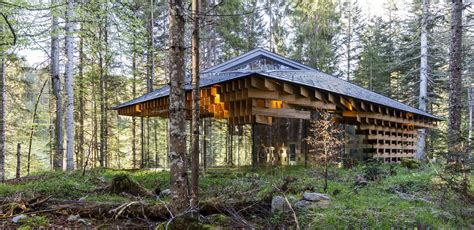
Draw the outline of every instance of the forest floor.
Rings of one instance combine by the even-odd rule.
[[[220,229],[239,228],[276,229],[287,226],[294,229],[298,224],[303,229],[336,229],[349,227],[386,229],[406,227],[418,229],[464,227],[474,229],[474,204],[463,201],[445,188],[437,175],[440,165],[427,165],[417,169],[408,169],[400,165],[373,165],[369,164],[348,169],[330,168],[328,194],[330,201],[300,209],[295,208],[295,203],[302,198],[304,192],[316,192],[323,193],[323,175],[321,169],[300,167],[262,168],[252,172],[249,168],[210,168],[200,180],[201,199],[205,205],[202,209],[200,220],[200,229]],[[117,175],[127,175],[135,181],[151,191],[162,191],[169,188],[169,172],[162,170],[126,170],[96,169],[86,172],[84,177],[81,172],[54,172],[38,174],[18,180],[12,180],[5,184],[0,184],[0,228],[18,228],[27,229],[45,227],[70,227],[104,229],[130,228],[163,229],[170,219],[163,207],[170,201],[168,196],[142,198],[124,193],[116,194],[110,193],[106,189]],[[284,198],[292,206],[271,212],[272,198],[278,195]],[[366,185],[354,186],[357,175],[373,177]],[[193,225],[187,224],[187,228],[191,229]]]

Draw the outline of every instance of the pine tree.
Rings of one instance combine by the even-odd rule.
[[[359,58],[361,47],[361,37],[366,25],[365,24],[361,9],[360,8],[357,1],[350,0],[346,0],[342,2],[341,10],[341,36],[340,40],[343,47],[343,53],[340,53],[341,57],[341,62],[343,62],[344,67],[341,67],[342,71],[344,74],[347,81],[351,81],[354,75],[354,69]]]
[[[451,29],[451,37],[449,57],[449,68],[450,72],[449,83],[449,110],[448,133],[448,150],[450,154],[456,155],[461,153],[462,149],[462,137],[460,132],[462,119],[461,114],[462,103],[461,102],[461,91],[462,57],[461,53],[462,47],[462,36],[463,32],[462,25],[462,11],[463,5],[462,0],[452,0]]]
[[[387,24],[380,18],[374,18],[371,22],[367,30],[363,35],[361,39],[362,50],[359,57],[358,64],[353,81],[358,84],[368,89],[390,97],[390,88],[391,84],[390,73],[390,62],[386,59],[387,49],[389,46],[387,32]]]
[[[428,33],[427,29],[428,19],[428,0],[423,0],[422,6],[423,10],[421,23],[420,60],[420,72],[419,103],[418,108],[423,111],[426,111],[428,95],[427,91],[428,87],[428,48]],[[421,160],[424,158],[424,153],[426,138],[426,130],[422,128],[419,132],[419,137],[417,145],[416,159]]]
[[[337,6],[334,0],[323,0],[319,1],[307,0],[301,0],[292,13],[292,24],[295,28],[295,37],[293,41],[292,54],[293,59],[300,60],[304,63],[328,73],[336,73],[337,65],[338,58],[336,52],[337,48],[336,41],[336,36],[340,29],[340,24],[338,15],[336,9]]]
[[[178,214],[183,213],[189,205],[187,169],[186,144],[185,100],[184,83],[184,13],[183,2],[180,0],[170,0],[169,5],[169,40],[170,44],[169,65],[170,92],[169,121],[169,153],[171,180],[171,196],[173,207],[173,213]]]
[[[50,68],[52,80],[54,97],[55,101],[55,116],[54,120],[55,126],[54,149],[55,149],[53,169],[57,170],[62,170],[63,168],[63,128],[62,104],[61,81],[59,75],[59,40],[58,36],[59,26],[59,20],[57,15],[55,11],[52,11],[51,42],[51,66]],[[58,1],[52,0],[51,5],[56,5]]]
[[[73,0],[67,0],[66,17],[66,54],[67,58],[66,69],[65,87],[66,91],[66,135],[67,139],[66,158],[67,162],[66,166],[67,170],[74,170],[74,101],[73,80],[74,62],[73,58],[74,46],[74,40],[73,36],[74,26],[73,20],[74,2]]]

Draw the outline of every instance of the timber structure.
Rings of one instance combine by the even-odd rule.
[[[244,126],[250,126],[252,131],[252,164],[262,163],[273,164],[300,164],[312,161],[311,152],[303,141],[309,130],[309,120],[318,119],[314,112],[324,110],[334,114],[338,122],[346,127],[350,141],[346,146],[346,152],[350,157],[378,158],[386,162],[395,162],[403,158],[412,158],[416,153],[417,129],[435,128],[440,119],[435,116],[320,71],[265,50],[258,48],[247,53],[205,70],[201,74],[200,90],[201,94],[201,117],[225,120],[233,132]],[[124,103],[115,107],[119,114],[125,116],[154,117],[168,117],[169,85],[159,89]],[[191,119],[191,85],[188,81],[186,85],[186,103],[187,117]]]

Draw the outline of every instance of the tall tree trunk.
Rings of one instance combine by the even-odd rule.
[[[100,73],[100,112],[101,110],[100,119],[100,167],[108,167],[108,114],[107,110],[108,108],[107,104],[108,100],[107,98],[108,78],[108,68],[109,64],[108,49],[108,22],[107,15],[105,15],[105,22],[104,26],[99,29],[99,40],[102,40],[101,36],[103,35],[104,42],[103,47],[101,46],[99,57]],[[104,51],[104,54],[101,52]],[[107,12],[107,5],[106,10]]]
[[[185,117],[186,113],[185,108],[184,73],[184,29],[184,11],[182,0],[168,0],[169,14],[169,77],[170,81],[169,130],[170,134],[169,153],[171,177],[171,195],[174,214],[183,213],[189,206],[188,182],[186,164],[186,126]]]
[[[349,6],[348,17],[347,40],[348,38],[347,45],[347,74],[346,78],[350,83],[351,64],[350,66],[351,56],[351,47],[352,29],[351,25],[352,15],[352,0],[348,1]]]
[[[145,144],[144,127],[144,117],[140,117],[140,122],[141,134],[140,139],[141,137],[141,159],[140,168],[145,168]]]
[[[149,117],[146,117],[146,168],[149,168],[150,166],[150,124]]]
[[[100,90],[99,88],[100,102],[100,140],[99,159],[99,163],[101,167],[105,167],[105,137],[105,101],[105,88],[105,84],[104,63],[102,51],[102,47],[99,52],[99,69],[100,75],[99,84]],[[99,41],[103,40],[102,39],[102,28],[99,28]]]
[[[429,14],[428,16],[428,0],[423,0],[423,11],[421,25],[421,38],[420,61],[420,76],[419,99],[419,110],[426,111],[428,95],[427,93],[428,83],[428,42],[427,38],[428,34],[427,27]],[[417,145],[416,159],[423,160],[424,156],[425,147],[426,141],[426,129],[419,129],[419,137]]]
[[[55,156],[54,147],[54,130],[53,125],[54,121],[53,116],[54,106],[52,102],[53,95],[53,91],[52,84],[51,84],[48,90],[49,90],[48,101],[48,113],[49,117],[48,122],[49,142],[49,161],[50,171],[54,170],[54,154]]]
[[[147,55],[146,54],[147,62],[147,69],[146,84],[148,93],[153,91],[153,82],[155,73],[154,50],[154,37],[153,33],[154,23],[154,0],[149,0],[149,23],[147,23],[148,36],[148,40]],[[151,139],[150,130],[150,121],[148,117],[146,119],[146,166],[146,167],[150,167],[150,137]],[[143,133],[145,130],[142,130]]]
[[[471,156],[472,146],[472,142],[473,122],[473,105],[473,95],[472,80],[472,76],[469,76],[467,77],[468,83],[467,95],[468,97],[468,141],[466,154],[469,158]]]
[[[134,115],[132,118],[132,167],[135,169],[137,165],[136,150],[136,118]],[[136,77],[137,73],[136,64],[136,56],[135,39],[134,41],[133,48],[132,67],[132,73],[133,77],[132,82],[132,97],[136,99]]]
[[[197,208],[199,197],[199,187],[198,183],[199,179],[199,162],[200,148],[199,144],[200,124],[200,87],[199,64],[200,60],[199,47],[199,26],[200,0],[192,0],[192,19],[193,23],[192,42],[192,97],[193,101],[192,108],[192,153],[192,196],[191,205]]]
[[[207,163],[208,155],[209,143],[209,136],[208,138],[209,130],[209,120],[210,118],[206,119],[203,119],[203,146],[202,161],[203,175],[204,173],[204,176],[207,171]]]
[[[147,55],[148,68],[147,85],[147,91],[152,93],[153,89],[153,82],[155,74],[154,50],[154,38],[153,34],[154,22],[154,0],[150,0],[150,19],[148,31],[149,35],[149,43]]]
[[[33,137],[34,132],[36,125],[37,109],[43,92],[48,80],[45,80],[45,81],[42,86],[42,87],[38,96],[35,104],[33,113],[32,122],[30,130],[29,142],[28,144],[27,163],[27,175],[31,175],[30,174],[31,154]]]
[[[462,0],[452,0],[451,32],[451,41],[449,55],[449,69],[450,73],[449,82],[449,110],[448,133],[448,150],[450,154],[458,154],[462,152],[462,139],[460,131],[461,125],[461,73],[462,55],[461,57],[462,43],[462,9],[463,7]]]
[[[121,168],[121,164],[120,160],[121,156],[120,143],[120,117],[118,113],[116,113],[116,130],[117,128],[116,135],[116,158],[117,168],[119,169]],[[118,104],[119,104],[118,90],[115,93],[115,103]]]
[[[79,52],[78,81],[78,90],[79,88],[78,97],[78,126],[79,124],[78,135],[77,156],[75,157],[79,157],[79,168],[82,168],[84,161],[84,146],[85,142],[84,137],[84,121],[85,117],[84,116],[85,112],[84,95],[84,72],[83,74],[84,62],[83,37],[81,34],[79,42]]]
[[[66,94],[66,116],[65,120],[66,124],[66,135],[67,139],[66,148],[66,161],[67,159],[66,169],[70,171],[74,169],[74,100],[73,81],[74,61],[73,63],[74,42],[73,33],[74,28],[74,24],[72,21],[73,13],[74,9],[73,0],[67,0],[66,17],[66,38],[65,36],[66,47],[65,47],[67,59],[65,72],[66,72],[65,84]]]
[[[54,160],[53,166],[54,170],[63,170],[63,133],[62,102],[61,85],[61,81],[59,75],[59,39],[57,34],[59,27],[58,17],[53,14],[52,19],[52,23],[51,32],[52,30],[51,39],[51,74],[53,87],[53,91],[55,100],[55,119],[54,117],[55,125],[55,132],[54,145],[55,149]],[[51,5],[56,5],[58,1],[53,0]]]
[[[5,141],[6,143],[5,130],[5,123],[6,101],[6,77],[5,60],[6,62],[5,55],[5,51],[1,51],[1,61],[0,65],[1,69],[0,72],[1,72],[0,87],[0,95],[1,99],[0,104],[0,182],[4,182],[5,178],[5,166],[6,150]]]
[[[98,137],[99,135],[97,134],[98,130],[98,110],[96,94],[92,93],[92,101],[91,105],[92,113],[93,113],[91,118],[92,120],[91,122],[93,127],[91,140],[92,144],[92,161],[91,168],[94,168],[98,165],[96,165],[98,156],[98,151],[99,147],[98,144],[99,142]],[[91,83],[91,86],[92,92],[97,92],[96,91],[96,83],[94,79]]]

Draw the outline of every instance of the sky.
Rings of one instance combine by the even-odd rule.
[[[380,16],[384,17],[384,5],[390,0],[357,0],[364,14],[369,18],[376,16]],[[24,57],[29,66],[36,67],[41,63],[45,64],[45,59],[46,61],[47,55],[42,50],[36,49],[24,49],[18,51],[19,55]],[[401,4],[409,0],[395,0],[400,4]],[[43,67],[45,66],[40,66]]]

